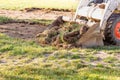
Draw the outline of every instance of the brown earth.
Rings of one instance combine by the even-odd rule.
[[[34,39],[37,34],[43,31],[46,27],[42,25],[38,24],[30,25],[32,24],[22,23],[6,23],[8,24],[4,24],[0,25],[0,33],[4,33],[12,37],[26,39]]]
[[[70,12],[56,11],[47,10],[35,9],[26,9],[21,11],[5,10],[0,10],[0,16],[4,16],[13,18],[17,19],[15,18],[20,19],[55,19],[59,16],[64,15],[66,16],[71,14]],[[6,23],[8,24],[4,24],[0,25],[0,32],[3,33],[7,34],[12,37],[21,38],[25,39],[34,38],[37,33],[38,35],[38,33],[43,31],[45,28],[45,26],[37,24],[33,25],[28,24],[24,23]]]
[[[38,9],[40,8],[36,9],[38,8],[33,9],[35,8],[31,9],[28,8],[20,11],[8,10],[0,10],[0,16],[4,16],[9,17],[15,19],[13,18],[18,19],[42,19],[53,20],[57,18],[59,16],[72,16],[72,13],[68,11],[64,11],[50,10]],[[21,23],[17,23],[13,22],[11,23],[1,24],[0,27],[0,33],[4,33],[12,37],[26,39],[33,39],[36,35],[37,34],[43,31],[45,31],[43,30],[47,27],[46,26],[39,24],[34,24],[32,25],[28,23],[23,23],[25,22]]]
[[[0,16],[5,16],[13,18],[22,19],[42,19],[53,20],[57,18],[59,16],[70,16],[71,17],[72,16],[72,12],[64,11],[59,11],[51,10],[37,9],[28,9],[30,8],[19,11],[7,10],[0,10]]]

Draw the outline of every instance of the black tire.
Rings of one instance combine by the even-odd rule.
[[[105,41],[104,39],[105,44],[108,43],[106,44],[116,45],[120,45],[120,27],[117,27],[119,22],[120,25],[120,14],[112,14],[110,18],[108,19],[105,31],[104,36],[105,34]],[[118,31],[118,33],[115,32]]]

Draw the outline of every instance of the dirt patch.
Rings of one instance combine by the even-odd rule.
[[[29,9],[25,9],[21,11],[7,10],[0,10],[0,16],[4,16],[13,18],[18,19],[40,19],[55,20],[57,17],[62,16],[67,16],[72,17],[72,14],[74,13],[66,11],[62,11],[48,10],[50,9],[46,10],[37,8],[33,9],[35,8],[31,9],[27,8]]]
[[[12,37],[16,38],[29,39],[34,39],[37,34],[43,31],[44,31],[44,30],[46,27],[40,24],[33,24],[35,25],[24,23],[6,23],[8,24],[4,24],[0,25],[0,32],[3,33],[4,33]]]
[[[41,10],[46,11],[61,11],[68,12],[72,12],[74,10],[64,9],[59,9],[51,8],[53,9],[49,8],[48,9],[42,8],[37,8],[34,7],[30,8],[26,8],[19,11],[23,11],[28,12]]]
[[[45,32],[40,33],[37,35],[38,41],[39,43],[47,45],[45,44],[49,44],[57,47],[69,48],[72,48],[76,46],[77,48],[76,41],[79,40],[80,36],[80,28],[81,26],[75,23],[66,23],[66,25],[62,19],[62,16],[59,17],[54,21],[49,26],[46,30],[43,31]]]

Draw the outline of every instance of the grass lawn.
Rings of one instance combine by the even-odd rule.
[[[120,59],[119,61],[116,57],[120,52],[120,47],[114,46],[109,46],[93,48],[85,49],[78,48],[70,49],[58,49],[54,47],[50,46],[43,47],[33,41],[27,41],[19,39],[12,38],[0,33],[0,80],[120,80]],[[107,58],[101,59],[99,58],[101,57],[95,56],[99,53],[104,53],[109,56],[105,57]],[[3,22],[10,19],[6,18],[2,17],[1,19],[0,17],[0,21]],[[92,63],[96,63],[96,65],[95,65]],[[105,56],[104,54],[103,58]]]
[[[0,0],[0,9],[5,9],[20,10],[21,9],[34,7],[41,8],[50,8],[65,9],[76,9],[78,2],[73,0],[48,0],[50,1],[46,0]]]
[[[18,39],[12,38],[4,34],[0,33],[0,80],[120,80],[120,61],[117,57],[117,55],[120,55],[120,47],[114,46],[109,46],[93,48],[85,49],[78,48],[68,49],[58,49],[52,46],[47,46],[43,47],[39,44],[35,43],[35,41],[29,41]],[[19,10],[21,9],[34,7],[41,8],[49,8],[68,9],[76,9],[76,7],[78,3],[71,0],[21,0],[0,0],[0,9],[6,9]],[[12,19],[4,17],[0,17],[0,23],[6,23],[12,20]],[[36,20],[29,20],[37,23],[48,24],[52,21]],[[104,54],[101,58],[99,54]]]
[[[110,64],[106,66],[102,64],[98,64],[95,66],[94,66],[90,64],[85,64],[85,62],[87,63],[91,63],[91,61],[97,61],[97,57],[93,56],[99,51],[104,51],[109,54],[114,54],[120,51],[116,46],[116,48],[112,47],[111,46],[109,50],[106,46],[105,49],[101,48],[89,49],[69,49],[71,50],[57,49],[55,48],[50,46],[42,47],[39,45],[38,45],[33,41],[27,41],[16,39],[14,39],[2,34],[0,34],[0,78],[4,80],[47,80],[119,80],[120,78],[120,69],[118,68],[111,68],[116,66],[115,65],[115,64],[120,62],[113,61],[113,59],[109,58],[106,60],[112,62]]]
[[[107,47],[104,49],[100,48],[90,49],[69,49],[71,50],[57,49],[55,48],[50,46],[42,47],[39,45],[38,45],[33,41],[27,41],[16,39],[11,38],[2,34],[0,34],[0,78],[4,80],[47,80],[119,80],[120,78],[120,69],[118,68],[111,68],[116,66],[113,60],[109,65],[105,66],[102,64],[98,64],[95,66],[94,66],[90,64],[86,64],[83,62],[91,63],[91,61],[96,61],[97,59],[98,58],[92,55],[94,54],[101,50],[111,54],[115,54],[115,53],[120,51],[120,50],[113,48],[115,47],[109,47],[111,48],[110,51]]]

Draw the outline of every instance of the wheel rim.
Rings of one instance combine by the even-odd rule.
[[[114,30],[116,38],[119,39],[120,39],[120,22],[118,22],[115,27],[115,30]]]

